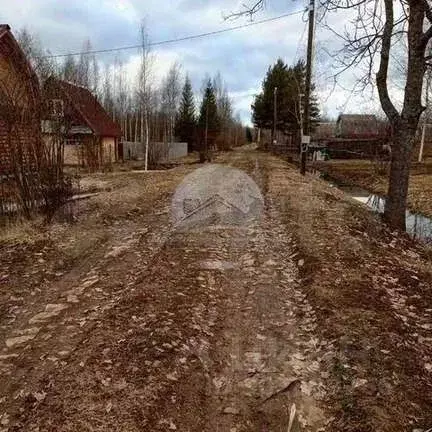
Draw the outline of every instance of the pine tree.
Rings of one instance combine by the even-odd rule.
[[[176,120],[175,131],[176,136],[183,142],[187,142],[189,151],[193,149],[195,144],[196,122],[194,98],[191,81],[188,76],[186,76],[184,86],[182,92],[182,96],[180,104],[179,113]]]
[[[200,149],[200,160],[211,160],[211,155],[210,150],[214,148],[216,140],[220,131],[220,123],[218,115],[216,96],[213,85],[210,79],[207,82],[200,110],[200,114],[198,124],[200,131],[201,142]]]

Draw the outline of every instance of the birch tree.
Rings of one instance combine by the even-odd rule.
[[[40,39],[29,31],[24,27],[17,33],[17,40],[20,46],[27,58],[30,62],[40,81],[43,84],[50,75],[59,75],[58,65],[53,58],[45,57],[50,55],[50,51],[43,48]]]
[[[90,61],[88,52],[92,49],[91,41],[88,39],[83,42],[82,48],[82,52],[79,59],[77,66],[77,75],[76,80],[78,84],[86,88],[90,88]]]
[[[102,99],[104,108],[113,116],[114,110],[114,101],[113,97],[112,78],[111,70],[110,65],[106,64],[104,67],[104,72],[102,88]]]
[[[161,88],[163,108],[166,118],[166,137],[168,142],[171,143],[174,141],[174,134],[176,117],[179,107],[181,95],[181,67],[176,61],[170,68]]]
[[[69,82],[76,83],[77,81],[77,66],[74,58],[72,55],[68,55],[65,59],[65,60],[62,67],[61,73],[62,79]]]
[[[141,142],[143,145],[145,170],[148,170],[148,162],[149,146],[150,132],[149,119],[151,95],[151,75],[154,58],[152,55],[151,51],[149,38],[144,20],[140,26],[141,59],[140,69],[138,79],[138,92],[141,110]]]
[[[101,92],[100,83],[100,71],[99,64],[95,55],[94,54],[90,56],[89,65],[89,88],[92,92],[93,93],[99,96],[100,96],[100,90]]]

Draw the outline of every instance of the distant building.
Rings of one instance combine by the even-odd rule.
[[[40,127],[40,91],[37,77],[25,55],[10,30],[9,25],[3,24],[0,28],[0,178],[11,173],[14,169],[12,160],[19,164],[22,170],[32,169],[36,164],[36,159],[41,150]]]
[[[114,122],[95,97],[88,89],[75,84],[50,77],[44,85],[44,96],[47,103],[42,129],[45,140],[53,139],[56,132],[54,125],[61,123],[62,133],[65,137],[65,152],[64,159],[66,164],[76,164],[95,167],[102,166],[113,162],[122,157],[120,143],[121,129],[118,123]]]
[[[340,114],[337,120],[335,136],[339,138],[356,139],[361,138],[365,139],[378,137],[379,133],[378,122],[375,115],[359,114]]]
[[[321,140],[330,139],[335,137],[336,122],[318,122],[313,133],[312,134],[312,138],[317,141]]]

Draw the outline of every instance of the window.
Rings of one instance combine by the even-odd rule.
[[[63,100],[59,99],[51,99],[49,102],[49,111],[52,117],[58,118],[64,116],[64,105]]]
[[[82,143],[81,139],[77,138],[69,138],[67,139],[66,140],[66,145],[70,145],[77,146],[81,145]]]

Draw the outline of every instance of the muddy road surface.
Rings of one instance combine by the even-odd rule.
[[[294,168],[277,158],[247,147],[217,156],[216,163],[245,171],[262,192],[263,204],[250,220],[234,224],[212,220],[180,230],[171,216],[171,201],[182,180],[201,165],[187,164],[165,172],[100,174],[84,180],[98,185],[100,194],[79,205],[73,225],[57,222],[51,227],[7,237],[1,243],[0,394],[0,431],[186,431],[207,432],[278,431],[391,431],[426,430],[432,426],[432,297],[431,254],[407,238],[388,231],[374,215],[319,180],[298,175]],[[229,205],[221,198],[216,205]]]

